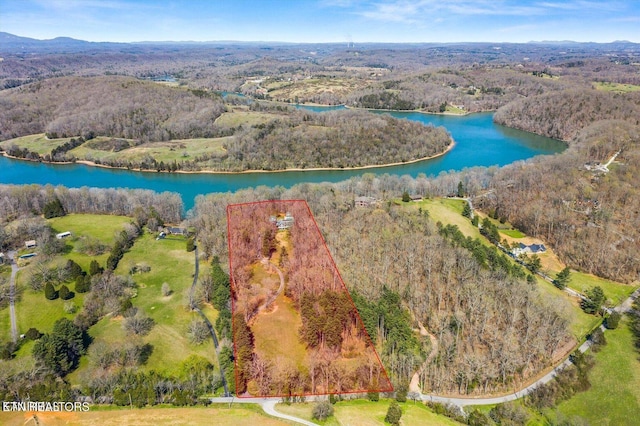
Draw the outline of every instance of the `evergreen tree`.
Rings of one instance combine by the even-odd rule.
[[[606,320],[604,324],[607,329],[615,329],[618,327],[621,316],[617,311],[613,311],[606,319]]]
[[[103,272],[103,270],[100,266],[98,262],[95,259],[91,261],[89,270],[89,274],[92,276],[99,274]]]
[[[385,421],[395,426],[399,425],[402,414],[402,411],[397,401],[393,400],[391,402],[385,417]]]
[[[70,291],[68,287],[67,286],[63,284],[60,288],[59,293],[58,291],[59,297],[63,300],[68,300],[74,297],[74,293]]]
[[[463,183],[460,180],[457,187],[457,195],[458,197],[463,198],[465,194]]]
[[[193,252],[196,248],[195,241],[196,240],[192,237],[188,239],[186,243],[186,251],[189,252]]]
[[[471,217],[471,212],[472,214],[471,208],[469,205],[469,203],[465,203],[465,204],[462,211],[462,216],[469,218]]]
[[[560,289],[564,289],[567,286],[570,279],[570,271],[569,267],[565,267],[564,269],[557,274],[555,279],[554,279],[553,283],[556,287]]]
[[[81,276],[83,275],[76,277],[75,286],[75,292],[80,293],[85,293],[89,291],[90,289],[91,282],[91,278],[87,275]]]
[[[601,287],[597,286],[585,291],[586,299],[582,299],[581,306],[584,311],[589,314],[596,314],[600,312],[602,306],[606,299],[603,291]]]
[[[52,334],[46,334],[37,341],[33,349],[33,355],[35,359],[42,363],[53,372],[60,376],[64,376],[77,367],[81,355],[85,353],[85,340],[81,329],[75,325],[69,319],[63,318],[55,322]]]
[[[58,293],[50,282],[48,282],[45,286],[45,297],[49,300],[53,300],[57,298],[58,297]]]
[[[409,192],[405,190],[402,195],[402,200],[403,202],[407,202],[411,201],[411,198]]]
[[[43,209],[43,214],[46,219],[57,217],[65,216],[66,213],[63,206],[59,199],[56,197],[47,203],[46,203]]]

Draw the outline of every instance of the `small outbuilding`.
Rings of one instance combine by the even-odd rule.
[[[4,253],[0,253],[0,264],[1,264],[5,263],[6,259],[5,260],[5,255]]]
[[[56,238],[59,239],[63,239],[68,237],[72,235],[71,232],[67,231],[64,232],[56,234]]]
[[[28,249],[36,248],[37,244],[36,240],[27,240],[29,241],[25,241],[25,247]]]

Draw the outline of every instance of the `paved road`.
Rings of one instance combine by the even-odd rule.
[[[317,426],[317,424],[297,417],[278,412],[275,408],[277,403],[281,402],[281,398],[240,398],[216,397],[209,400],[213,403],[220,403],[231,404],[235,403],[246,404],[255,404],[260,405],[265,413],[272,416],[304,425],[309,426]],[[313,401],[314,397],[307,397],[306,401]]]
[[[17,342],[18,336],[17,322],[16,318],[15,305],[15,297],[16,293],[15,282],[17,273],[19,269],[14,259],[17,252],[13,251],[8,252],[8,257],[11,262],[11,266],[12,270],[10,280],[10,295],[9,293],[10,301],[9,305],[10,311],[11,332],[14,343]]]

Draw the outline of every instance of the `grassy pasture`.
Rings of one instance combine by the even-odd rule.
[[[139,369],[146,371],[153,370],[170,374],[179,374],[181,364],[189,355],[194,354],[207,358],[213,365],[217,365],[213,344],[209,339],[197,346],[190,344],[187,337],[187,328],[190,322],[200,317],[188,308],[190,287],[195,266],[194,254],[186,252],[186,239],[176,237],[163,240],[156,240],[154,235],[145,233],[134,245],[119,263],[116,273],[120,275],[128,275],[130,268],[137,264],[146,263],[152,269],[145,273],[137,273],[132,276],[137,285],[137,296],[132,299],[133,304],[154,320],[155,324],[150,333],[143,337],[129,337],[122,326],[122,317],[106,316],[88,330],[94,341],[114,345],[133,339],[153,345],[153,351],[146,364]],[[80,367],[70,377],[71,382],[78,382],[80,377],[90,371],[89,363],[81,363]],[[211,322],[215,322],[218,313],[209,306],[203,310]],[[163,297],[161,289],[163,282],[168,283],[172,291],[171,295]]]
[[[599,90],[620,93],[627,93],[631,92],[640,91],[640,85],[625,84],[609,82],[594,82],[594,87]]]
[[[592,287],[599,286],[603,289],[605,295],[615,306],[624,300],[638,287],[638,283],[631,285],[624,284],[598,277],[594,275],[576,271],[572,271],[570,281],[568,286],[578,291],[583,292]]]
[[[24,136],[4,141],[0,143],[0,147],[7,149],[10,145],[15,145],[21,148],[27,148],[32,151],[42,155],[50,153],[51,150],[69,141],[72,138],[66,138],[48,139],[43,132],[39,134],[36,134]]]
[[[166,163],[176,161],[191,160],[195,157],[205,155],[209,155],[222,156],[226,151],[222,146],[230,137],[222,137],[220,138],[200,138],[154,142],[150,142],[140,145],[127,148],[117,152],[111,151],[105,151],[89,147],[85,144],[68,152],[80,159],[89,160],[94,160],[98,159],[103,161],[112,160],[130,161],[134,163],[139,162],[149,155],[159,162],[163,161]]]
[[[274,426],[289,425],[290,423],[270,417],[263,413],[260,407],[246,404],[240,405],[236,404],[230,408],[226,405],[221,404],[210,407],[192,407],[188,408],[160,407],[138,409],[120,408],[111,407],[107,410],[96,410],[92,409],[88,412],[72,413],[59,412],[37,413],[38,425],[43,426],[83,425],[120,426],[124,425],[147,426],[194,425],[214,424],[221,425],[249,425]],[[0,424],[8,426],[19,426],[35,424],[32,419],[33,413],[13,412],[0,412]]]
[[[558,406],[558,410],[567,417],[579,416],[587,419],[590,425],[637,425],[640,418],[640,362],[637,352],[634,347],[633,336],[627,325],[627,321],[622,321],[618,329],[607,331],[605,335],[608,343],[599,353],[595,354],[596,364],[588,375],[592,386],[589,390],[578,394]]]
[[[464,235],[473,238],[481,238],[482,242],[486,241],[481,235],[477,227],[473,226],[468,218],[463,217],[461,214],[466,203],[464,200],[444,198],[433,198],[416,202],[400,203],[402,205],[415,210],[421,209],[429,211],[429,216],[433,222],[440,222],[445,225],[449,224],[456,225]]]
[[[280,412],[292,415],[327,426],[336,426],[343,425],[356,426],[385,425],[384,419],[391,400],[383,399],[375,403],[367,400],[359,400],[339,401],[334,406],[334,416],[321,423],[312,419],[312,411],[315,404],[311,403],[291,404],[292,405],[279,404],[275,407]],[[421,425],[443,425],[448,426],[461,424],[449,418],[434,413],[422,403],[409,401],[399,404],[402,410],[401,424],[406,426]]]

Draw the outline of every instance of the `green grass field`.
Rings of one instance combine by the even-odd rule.
[[[158,162],[162,161],[168,163],[175,161],[180,162],[186,160],[193,160],[195,157],[203,155],[213,155],[218,156],[223,155],[226,151],[223,147],[224,143],[229,140],[229,136],[220,138],[202,138],[178,140],[159,142],[151,142],[121,150],[117,152],[100,150],[88,147],[86,144],[69,151],[70,154],[75,155],[78,159],[108,161],[113,160],[130,161],[135,164],[148,156],[154,157]]]
[[[69,141],[72,138],[47,139],[44,133],[39,134],[29,135],[4,141],[0,143],[0,147],[7,149],[10,145],[15,145],[21,148],[27,148],[32,151],[42,155],[49,154],[51,150]]]
[[[376,403],[366,400],[359,400],[339,401],[334,406],[334,416],[321,423],[312,419],[312,411],[315,403],[279,404],[275,408],[280,412],[292,415],[328,426],[338,426],[343,425],[356,426],[385,425],[384,419],[391,400],[382,399]],[[400,405],[402,412],[401,424],[406,426],[421,425],[428,426],[443,425],[448,426],[461,424],[446,417],[434,413],[422,403],[409,401]]]
[[[499,232],[506,235],[516,239],[523,238],[526,236],[525,234],[520,231],[516,229],[500,229]]]
[[[552,300],[559,305],[559,309],[571,325],[569,327],[572,334],[579,341],[595,327],[601,318],[587,314],[580,308],[577,298],[573,298],[563,291],[557,288],[552,284],[538,276],[537,275],[536,279],[541,296],[548,300]]]
[[[634,285],[626,285],[592,275],[576,271],[572,271],[570,281],[568,286],[578,291],[583,292],[588,289],[599,285],[603,290],[606,296],[615,306],[627,298],[638,287],[637,283]]]
[[[640,91],[640,85],[625,84],[609,82],[594,82],[594,87],[599,90],[620,93],[626,93],[631,92]]]
[[[589,374],[591,387],[588,391],[580,393],[559,405],[558,410],[567,417],[579,416],[587,419],[592,426],[603,425],[637,425],[640,418],[640,363],[637,352],[634,347],[633,336],[627,326],[627,321],[622,321],[618,329],[606,331],[605,335],[608,343],[599,353],[595,354],[596,364]]]
[[[38,413],[38,426],[55,426],[72,425],[87,426],[99,424],[103,426],[113,426],[130,425],[141,426],[210,425],[224,425],[235,426],[246,425],[279,426],[290,425],[291,423],[267,416],[258,405],[242,404],[236,404],[230,408],[226,405],[221,404],[210,407],[192,407],[188,408],[158,407],[131,410],[127,408],[111,407],[107,410],[91,410],[85,413],[72,413],[60,412]],[[19,426],[36,424],[32,419],[33,413],[13,412],[0,412],[0,424],[7,426]]]
[[[119,263],[116,273],[120,275],[128,275],[130,268],[136,264],[145,263],[152,268],[149,272],[134,274],[133,278],[137,285],[137,296],[132,299],[133,305],[141,309],[147,315],[154,319],[155,325],[149,334],[141,340],[154,346],[153,352],[143,369],[160,371],[169,374],[178,374],[182,361],[192,354],[201,355],[217,366],[213,343],[209,341],[197,346],[190,344],[187,337],[187,327],[192,320],[198,319],[198,315],[189,309],[189,291],[195,266],[194,254],[186,251],[186,239],[178,236],[156,241],[154,234],[146,233],[136,241],[134,245]],[[89,333],[95,340],[111,344],[125,341],[129,338],[123,330],[121,317],[106,317],[89,329]],[[203,310],[210,320],[215,323],[217,312],[212,308],[208,307]],[[161,289],[163,282],[168,283],[172,291],[170,296],[163,296]]]
[[[466,202],[463,200],[444,198],[435,198],[431,199],[427,199],[417,202],[399,203],[414,210],[421,208],[429,212],[429,217],[435,222],[440,222],[446,225],[447,224],[457,225],[460,230],[465,236],[469,236],[473,238],[480,238],[484,243],[485,239],[481,235],[477,227],[473,226],[468,218],[463,217],[461,213]]]

